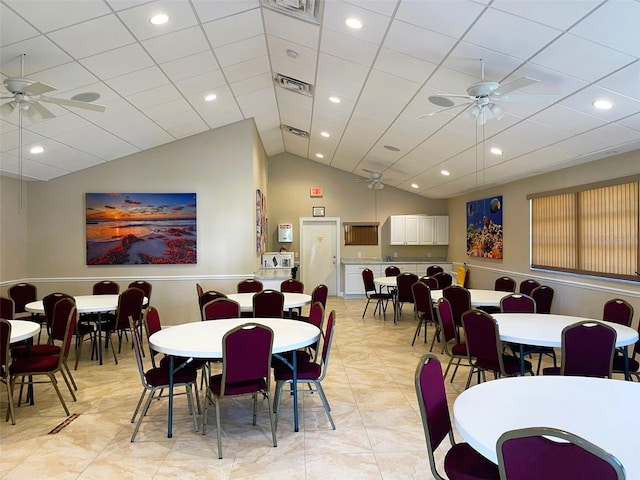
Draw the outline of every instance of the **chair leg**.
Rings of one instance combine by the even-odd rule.
[[[215,407],[216,413],[217,438],[218,450],[218,458],[222,460],[222,449],[221,436],[220,417],[220,413],[219,398],[215,397],[214,400]]]
[[[367,301],[367,305],[366,303],[365,307],[362,317],[363,318],[365,317],[366,313],[367,310],[370,302],[370,300],[368,297]]]
[[[2,380],[6,387],[8,399],[8,405],[6,417],[5,422],[11,419],[12,425],[16,425],[15,419],[15,415],[13,403],[13,398],[12,391],[10,385],[10,381],[7,379],[6,381]]]
[[[418,319],[418,323],[413,337],[412,344],[410,345],[414,346],[416,338],[419,336],[420,332],[422,327],[423,321],[422,319]],[[425,325],[425,344],[426,342],[426,323]]]
[[[313,382],[316,386],[316,390],[318,393],[320,397],[322,402],[329,421],[334,431],[336,428],[334,422],[330,413],[330,407],[325,394],[321,385],[320,382]]]
[[[154,394],[154,390],[150,390],[148,395],[145,404],[143,408],[140,412],[138,420],[130,441],[133,443],[138,432],[142,421],[148,410],[152,399]],[[146,392],[146,389],[143,393],[143,397]],[[142,401],[142,396],[141,399]],[[135,417],[135,412],[134,415]]]

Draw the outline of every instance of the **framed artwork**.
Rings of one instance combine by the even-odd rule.
[[[264,194],[259,188],[256,191],[256,250],[258,254],[266,252],[267,244],[267,232],[268,230],[266,214],[266,199]]]
[[[312,208],[312,216],[315,217],[324,217],[325,215],[325,207],[321,206],[316,206]]]
[[[86,265],[177,264],[197,264],[196,193],[87,193],[85,201],[86,217]]]
[[[503,259],[503,210],[502,196],[496,196],[466,203],[466,214],[467,255],[471,256],[495,259]]]

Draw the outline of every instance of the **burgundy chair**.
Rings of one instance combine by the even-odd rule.
[[[444,272],[444,270],[441,266],[435,265],[429,265],[426,270],[426,274],[428,277],[432,277],[438,273],[443,272]]]
[[[0,318],[9,320],[13,320],[15,316],[15,304],[12,298],[4,297],[0,297]]]
[[[210,301],[202,307],[202,314],[203,320],[213,320],[229,318],[239,318],[241,313],[241,308],[239,303],[226,297],[221,297]]]
[[[211,376],[207,384],[205,407],[202,434],[206,435],[209,403],[214,403],[216,411],[216,415],[218,450],[218,457],[222,459],[222,438],[220,418],[220,400],[224,397],[251,394],[253,398],[253,425],[256,425],[257,409],[257,393],[261,393],[267,400],[267,405],[270,418],[273,446],[277,447],[276,432],[276,426],[273,413],[270,396],[271,363],[273,339],[273,331],[265,326],[253,323],[249,323],[238,326],[226,333],[223,338],[223,360],[222,373]]]
[[[208,303],[216,299],[221,298],[228,298],[224,293],[214,290],[210,290],[202,293],[198,298],[199,309],[201,316],[201,320],[205,320],[205,317],[203,311],[204,306]]]
[[[25,305],[37,300],[37,288],[31,284],[22,282],[11,286],[8,291],[8,295],[14,302],[14,317],[19,318],[26,317],[30,320],[40,324],[41,327],[46,324],[46,316],[42,314],[38,314],[26,311]],[[39,331],[37,343],[40,343],[41,335],[41,330]]]
[[[499,337],[498,325],[492,316],[483,311],[475,309],[465,312],[462,316],[462,322],[466,338],[469,362],[471,366],[466,386],[468,389],[474,372],[477,374],[479,384],[482,378],[486,381],[485,371],[489,370],[494,373],[494,377],[513,376],[523,373],[529,373],[533,375],[531,362],[503,353],[502,343]],[[524,372],[521,371],[521,359],[524,365]]]
[[[276,290],[268,289],[254,294],[253,299],[253,314],[254,318],[283,318],[284,300],[284,294]]]
[[[502,291],[514,293],[516,289],[516,281],[509,277],[505,276],[499,278],[495,280],[494,285],[494,291]]]
[[[438,300],[436,307],[436,317],[438,324],[440,334],[443,340],[443,353],[449,356],[449,361],[443,377],[446,378],[448,371],[455,360],[456,364],[450,380],[452,384],[458,368],[462,363],[462,361],[468,362],[468,355],[466,343],[460,341],[458,330],[455,326],[453,319],[453,315],[450,303],[447,299],[442,298]],[[467,362],[465,366],[470,366]]]
[[[76,398],[72,388],[65,374],[65,368],[70,375],[66,363],[66,359],[69,353],[77,320],[77,313],[74,300],[65,298],[56,303],[53,326],[53,333],[57,336],[58,331],[62,332],[62,343],[58,353],[49,355],[33,355],[20,358],[15,358],[9,367],[11,387],[11,394],[13,393],[17,379],[21,379],[18,407],[22,396],[25,377],[46,376],[53,387],[60,401],[67,416],[71,415],[58,387],[58,383],[55,374],[60,372],[75,402]]]
[[[333,430],[335,430],[335,425],[330,412],[331,409],[328,402],[321,383],[326,376],[328,363],[335,330],[335,311],[331,311],[327,318],[326,327],[326,331],[323,337],[322,350],[319,361],[299,361],[297,364],[297,379],[296,386],[299,393],[317,393],[321,400],[327,416]],[[293,373],[291,368],[282,362],[275,364],[274,373],[274,377],[276,381],[276,385],[274,401],[274,410],[276,414],[276,425],[277,425],[283,388],[287,384],[292,384],[293,380]],[[299,384],[308,384],[308,389],[302,389],[299,388]]]
[[[458,327],[462,326],[461,319],[463,313],[471,309],[471,296],[469,290],[463,287],[455,285],[448,286],[442,292],[443,298],[446,298],[450,302],[453,314],[454,323]]]
[[[108,318],[108,323],[104,331],[106,336],[107,341],[111,346],[112,351],[115,363],[118,364],[118,361],[113,342],[112,334],[116,333],[118,337],[119,343],[118,353],[121,353],[122,337],[122,333],[129,330],[129,317],[133,318],[134,324],[140,327],[142,318],[142,306],[144,301],[145,293],[140,289],[135,287],[131,287],[122,292],[119,297],[116,314]]]
[[[414,308],[418,321],[411,345],[414,346],[416,339],[419,335],[423,326],[424,326],[424,343],[427,344],[427,324],[430,323],[434,324],[435,323],[434,319],[433,306],[430,289],[426,284],[420,281],[416,281],[411,287],[413,298]],[[438,333],[434,332],[434,336]]]
[[[145,297],[147,297],[147,305],[150,304],[151,300],[152,286],[149,282],[141,280],[131,282],[128,286],[128,288],[137,288],[143,291]]]
[[[138,369],[143,389],[131,419],[131,423],[135,422],[137,416],[139,416],[130,441],[134,442],[143,419],[146,415],[155,394],[169,388],[169,369],[166,367],[155,367],[145,370],[140,336],[137,327],[137,325],[133,319],[129,319],[129,328],[132,334],[132,339]],[[198,431],[197,419],[194,408],[192,392],[196,387],[196,371],[192,368],[185,368],[177,370],[174,374],[173,387],[179,387],[184,386],[188,401],[189,409],[193,418],[194,430]],[[141,411],[140,409],[142,404],[146,395],[146,401]],[[150,306],[147,313],[152,310]]]
[[[374,276],[372,270],[366,268],[362,270],[362,275],[365,293],[367,300],[362,316],[364,318],[370,302],[375,299],[376,305],[374,311],[374,316],[377,312],[381,312],[385,321],[386,321],[386,310],[389,300],[393,300],[394,294],[387,292],[378,292],[374,280]]]
[[[97,295],[118,294],[119,292],[119,285],[112,281],[108,280],[104,280],[94,284],[92,290],[93,295]]]
[[[11,419],[12,425],[15,425],[15,419],[13,401],[13,397],[10,385],[10,376],[9,371],[11,362],[10,347],[11,330],[12,328],[11,324],[8,319],[0,318],[0,381],[5,385],[8,401],[8,408],[6,418]]]
[[[237,284],[237,293],[256,293],[263,290],[263,284],[258,280],[253,279],[249,278],[251,279],[246,279],[242,281]]]
[[[604,304],[602,320],[611,322],[627,326],[631,326],[634,312],[633,306],[624,300],[622,299],[611,299]]]
[[[532,291],[541,284],[535,280],[531,279],[527,279],[527,280],[522,281],[519,286],[519,293],[525,294],[530,296]]]
[[[64,293],[59,292],[55,292],[48,295],[43,298],[44,316],[45,314],[46,322],[47,332],[50,337],[51,333],[51,329],[53,321],[53,316],[55,304],[60,300],[64,298],[68,298],[73,300],[75,302],[72,296]]]
[[[616,457],[581,437],[566,431],[548,427],[535,427],[509,431],[502,434],[497,441],[497,453],[501,480],[580,480],[587,479],[610,480],[622,480],[626,478],[624,468]]]
[[[304,293],[304,283],[298,280],[294,279],[288,279],[281,282],[280,287],[280,291],[284,293]],[[302,307],[296,307],[293,309],[289,309],[288,314],[290,318],[299,318],[301,314]]]
[[[640,341],[637,341],[634,346],[633,352],[628,360],[628,373],[636,377],[637,380],[640,381]],[[612,369],[613,373],[626,374],[625,365],[625,353],[624,349],[616,349],[616,352],[614,356]],[[640,321],[637,328],[640,335]]]
[[[196,283],[196,287],[197,295],[198,299],[204,292],[204,290],[202,286],[198,283]]]
[[[447,435],[452,446],[444,456],[444,470],[448,479],[453,480],[499,480],[498,467],[475,450],[468,443],[456,443],[453,433],[444,382],[440,362],[434,354],[426,354],[421,359],[416,369],[415,376],[415,387],[423,425],[430,467],[433,476],[438,480],[444,480],[443,476],[437,471],[435,456],[435,452]]]
[[[534,299],[536,303],[537,313],[544,314],[550,314],[551,306],[553,300],[554,294],[554,289],[546,285],[542,285],[533,289],[530,295]]]
[[[592,320],[586,320],[569,325],[563,329],[561,345],[562,355],[560,367],[550,367],[543,369],[543,375],[563,375],[611,378],[617,333],[614,328],[600,322]]]
[[[534,299],[527,295],[513,293],[502,298],[500,302],[500,311],[503,313],[536,313],[536,303]]]
[[[326,305],[328,294],[328,287],[323,284],[319,284],[313,289],[311,296],[311,305],[319,301],[326,310]]]
[[[432,276],[423,276],[419,278],[419,282],[420,281],[424,283],[432,290],[438,290],[439,288],[438,281]]]
[[[401,272],[398,266],[389,266],[385,268],[385,276],[388,277],[396,276],[400,275]]]
[[[398,311],[398,315],[402,313],[402,308],[404,303],[414,303],[412,289],[412,285],[418,281],[417,275],[409,272],[404,272],[396,277],[397,286],[396,303]]]
[[[440,272],[434,275],[434,277],[438,283],[438,289],[444,289],[449,286],[453,285],[453,277],[448,273],[444,272]]]

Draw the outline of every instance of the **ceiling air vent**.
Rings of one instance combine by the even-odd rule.
[[[280,13],[306,21],[319,24],[322,12],[323,0],[261,0],[262,6],[274,11]]]
[[[275,74],[274,81],[276,85],[289,90],[308,96],[312,96],[312,86],[309,84],[300,80],[280,74]]]
[[[303,138],[309,138],[309,133],[306,131],[287,125],[284,124],[280,126],[284,131]]]

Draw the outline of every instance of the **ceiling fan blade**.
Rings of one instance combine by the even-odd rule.
[[[39,100],[40,101],[56,104],[64,106],[80,108],[100,112],[104,112],[106,108],[104,105],[96,104],[74,100],[54,97],[41,96]]]
[[[500,96],[512,91],[518,90],[527,86],[539,83],[539,80],[534,79],[529,77],[522,77],[513,81],[500,86],[490,94]]]
[[[558,95],[549,94],[535,95],[517,94],[515,95],[506,95],[490,99],[493,101],[526,102],[532,102],[551,103],[556,101],[562,97]]]
[[[13,111],[17,105],[18,104],[14,101],[15,102],[8,102],[1,105],[0,106],[0,112],[3,117],[6,117],[10,115]]]
[[[417,119],[421,119],[426,117],[431,116],[450,110],[464,106],[468,107],[468,106],[472,104],[472,102],[468,102],[470,103],[464,103],[456,105],[446,108],[434,111],[427,114],[424,114],[418,117],[417,118]]]
[[[24,93],[31,95],[39,95],[50,92],[56,90],[56,88],[41,82],[35,82],[30,85],[24,88]]]
[[[53,118],[56,116],[52,112],[43,105],[36,101],[28,102],[29,107],[26,111],[29,117],[32,118],[36,112],[42,119]]]

